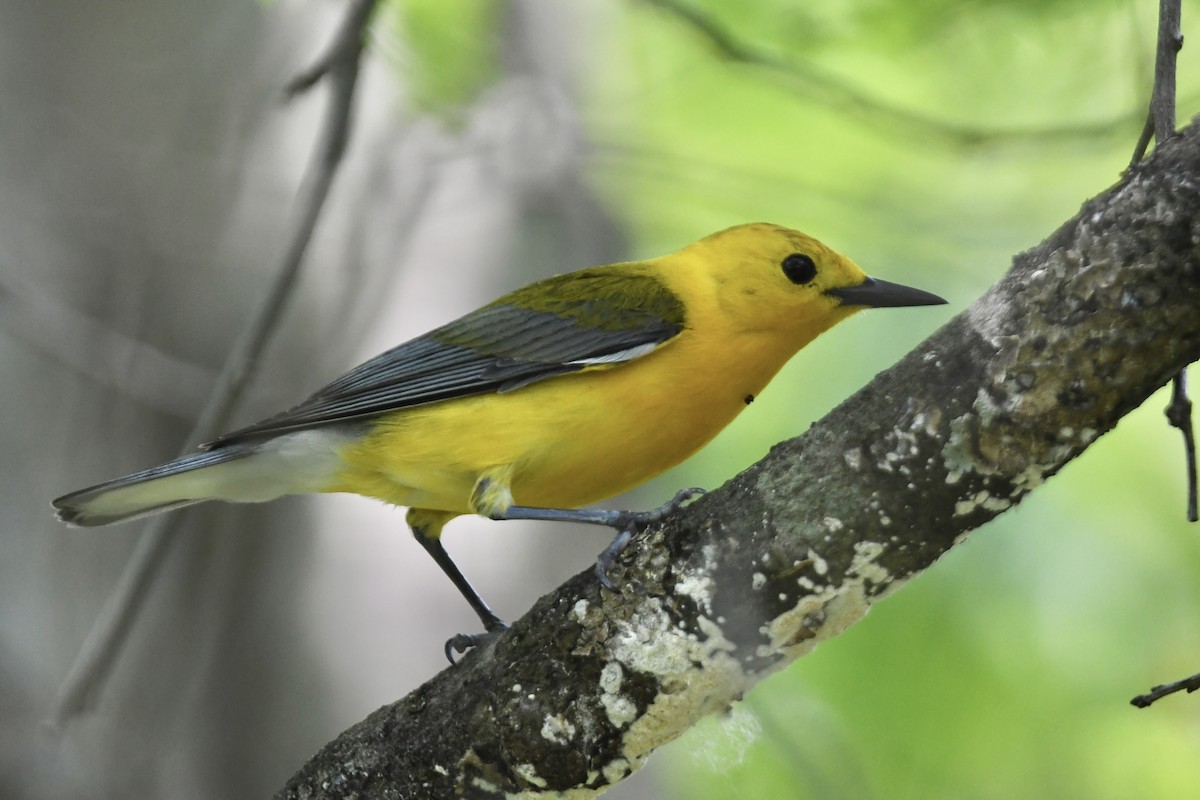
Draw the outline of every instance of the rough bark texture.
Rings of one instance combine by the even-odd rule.
[[[1200,354],[1200,131],[1194,123],[1038,247],[1017,257],[1004,278],[961,314],[797,439],[778,445],[765,459],[632,543],[611,573],[621,591],[602,591],[589,570],[542,599],[505,635],[342,734],[311,760],[277,796],[286,798],[555,796],[590,797],[633,772],[651,752],[712,711],[724,708],[769,672],[781,668],[863,616],[875,600],[933,562],[965,534],[1014,505]]]

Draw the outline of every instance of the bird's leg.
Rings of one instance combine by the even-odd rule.
[[[409,511],[408,521],[414,536],[417,540],[454,584],[480,619],[485,629],[485,634],[457,634],[445,642],[444,652],[451,663],[455,663],[453,653],[464,653],[489,638],[507,629],[508,625],[499,616],[495,614],[454,563],[440,540],[441,529],[447,519],[433,519],[437,512],[416,513],[416,509]]]
[[[598,579],[604,587],[612,590],[614,585],[607,572],[633,536],[678,509],[690,499],[703,494],[705,490],[698,488],[689,488],[678,492],[671,500],[657,508],[639,512],[633,511],[598,509],[558,509],[510,505],[503,509],[486,513],[491,519],[504,520],[524,519],[532,520],[570,522],[600,525],[616,529],[619,533],[597,559],[595,570]]]

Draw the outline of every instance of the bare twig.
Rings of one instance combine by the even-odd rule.
[[[1181,0],[1160,0],[1156,54],[1154,87],[1150,108],[1156,134],[1156,144],[1160,144],[1175,133],[1176,99],[1176,60],[1183,43],[1183,37],[1180,29],[1181,13]]]
[[[1184,43],[1180,27],[1181,15],[1181,0],[1160,0],[1155,65],[1154,82],[1146,120],[1136,145],[1131,161],[1131,166],[1139,162],[1144,157],[1152,136],[1158,145],[1174,134],[1176,111],[1176,65],[1177,55]]]
[[[1175,134],[1176,100],[1176,58],[1184,40],[1180,30],[1181,0],[1160,0],[1154,83],[1146,124],[1135,148],[1131,168],[1143,158],[1152,135],[1158,148]],[[1173,379],[1171,400],[1165,411],[1169,424],[1180,431],[1184,439],[1187,487],[1187,520],[1197,522],[1197,472],[1194,430],[1192,420],[1192,404],[1187,394],[1185,367]],[[1200,687],[1200,674],[1178,681],[1153,687],[1148,693],[1136,696],[1130,702],[1137,707],[1147,707],[1160,698],[1185,689],[1190,693]]]
[[[187,439],[186,453],[195,443],[217,435],[244,392],[254,369],[293,292],[302,262],[343,155],[351,126],[351,108],[367,26],[378,0],[354,0],[343,24],[326,54],[288,86],[289,97],[314,85],[320,78],[330,79],[331,95],[319,145],[300,190],[300,212],[277,274],[266,297],[233,348],[201,414]],[[103,683],[130,630],[149,584],[165,559],[173,517],[162,516],[147,525],[113,590],[104,602],[55,701],[50,718],[51,725],[60,726],[82,711]]]
[[[1173,383],[1172,400],[1164,411],[1170,425],[1180,430],[1184,439],[1187,479],[1187,518],[1190,523],[1198,521],[1197,496],[1197,470],[1195,440],[1192,419],[1192,404],[1187,394],[1186,369],[1175,376]]]
[[[1135,147],[1130,167],[1136,165],[1144,157],[1152,136],[1158,146],[1174,135],[1176,111],[1176,60],[1183,43],[1183,37],[1180,29],[1181,11],[1181,0],[1160,0],[1154,82],[1146,121]],[[1170,425],[1179,429],[1184,438],[1187,488],[1187,520],[1197,522],[1197,475],[1194,432],[1191,413],[1193,408],[1186,389],[1186,370],[1182,370],[1174,379],[1171,403],[1164,411]]]
[[[1135,149],[1130,164],[1131,167],[1136,164],[1144,158],[1150,142],[1154,136],[1155,130],[1154,116],[1152,111],[1148,111],[1143,128],[1135,145]]]
[[[1180,28],[1181,14],[1181,0],[1160,0],[1158,36],[1156,54],[1154,86],[1147,125],[1153,129],[1157,147],[1174,134],[1176,113],[1176,68],[1177,54],[1184,43]],[[1180,430],[1184,440],[1187,476],[1187,520],[1197,522],[1197,475],[1194,433],[1191,412],[1193,408],[1186,389],[1186,371],[1181,371],[1174,380],[1171,402],[1165,412],[1170,424]]]
[[[1183,38],[1180,30],[1181,0],[1160,0],[1160,11],[1154,88],[1150,105],[1150,117],[1155,133],[1157,147],[1174,134],[1176,111],[1176,60],[1183,43]],[[1193,407],[1186,392],[1186,371],[1181,371],[1174,380],[1171,402],[1165,412],[1170,424],[1180,430],[1184,440],[1187,476],[1187,520],[1197,522],[1197,477],[1195,443],[1191,411]]]
[[[1200,689],[1200,673],[1184,679],[1163,685],[1154,686],[1148,693],[1136,696],[1130,701],[1132,705],[1141,708],[1146,708],[1161,698],[1180,691],[1193,692]]]

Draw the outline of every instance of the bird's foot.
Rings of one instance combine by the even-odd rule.
[[[497,617],[487,623],[485,632],[474,634],[457,634],[446,641],[444,648],[444,652],[451,665],[459,664],[455,657],[455,653],[461,655],[478,646],[485,643],[508,629],[509,625]]]
[[[654,509],[641,512],[621,512],[613,527],[618,527],[619,533],[600,555],[595,564],[595,573],[601,585],[611,591],[615,591],[616,585],[609,576],[608,571],[632,538],[633,534],[661,520],[684,505],[688,501],[706,493],[702,488],[693,487],[681,490],[669,501]]]
[[[601,586],[611,591],[616,591],[616,586],[608,574],[608,570],[633,536],[629,529],[620,532],[597,558],[594,568],[594,572]]]

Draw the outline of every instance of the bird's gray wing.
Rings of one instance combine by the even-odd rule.
[[[369,417],[408,407],[482,393],[514,391],[537,381],[599,365],[618,365],[644,356],[675,337],[686,326],[684,305],[652,275],[639,272],[611,274],[611,268],[594,268],[541,281],[521,289],[448,324],[368,360],[288,411],[218,438],[204,446],[211,448],[299,429]]]

